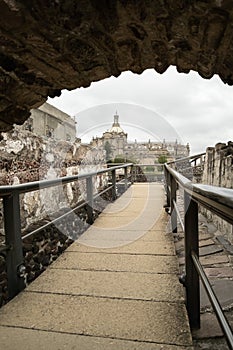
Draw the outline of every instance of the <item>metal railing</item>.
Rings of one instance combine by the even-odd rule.
[[[160,182],[164,181],[164,176],[163,165],[162,163],[146,164],[136,164],[134,163],[132,167],[132,181],[135,182]],[[110,166],[114,164],[118,165],[122,165],[124,163],[108,163],[107,166]]]
[[[233,224],[233,190],[219,187],[199,184],[195,184],[175,170],[177,167],[177,162],[172,162],[164,165],[166,184],[167,202],[165,206],[167,211],[171,213],[171,225],[173,233],[177,232],[177,225],[179,220],[184,231],[185,251],[185,275],[180,278],[186,289],[186,303],[191,329],[200,328],[200,278],[203,284],[223,332],[226,338],[229,348],[233,350],[233,336],[232,331],[219,302],[205,273],[199,259],[198,221],[198,205],[202,206],[231,224]],[[176,203],[177,188],[182,188],[184,192],[184,222],[183,222]],[[195,162],[199,158],[204,154],[185,158],[178,162],[185,161],[191,163],[195,158]]]
[[[22,241],[30,236],[47,227],[68,215],[72,212],[84,206],[87,207],[88,224],[93,224],[93,201],[104,193],[111,190],[111,194],[112,200],[115,200],[117,196],[117,187],[116,172],[120,169],[124,169],[124,182],[125,190],[128,186],[129,182],[129,177],[128,169],[132,167],[133,163],[129,163],[118,166],[115,166],[88,173],[49,180],[45,180],[15,185],[0,186],[0,195],[3,199],[4,222],[5,236],[5,244],[1,248],[0,253],[5,253],[6,257],[6,263],[9,299],[11,299],[25,287],[24,280],[24,270],[25,272],[23,253],[23,248]],[[77,206],[64,214],[26,235],[22,236],[21,228],[20,205],[20,194],[44,189],[60,185],[64,185],[79,180],[86,180],[86,200],[79,202]],[[105,173],[111,173],[111,184],[102,191],[98,193],[94,193],[93,186],[93,178],[96,176]]]
[[[134,181],[139,182],[160,182],[164,180],[163,164],[159,163],[154,163],[156,164],[134,164],[133,171],[133,177]]]

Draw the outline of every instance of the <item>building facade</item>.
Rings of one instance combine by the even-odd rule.
[[[125,160],[132,161],[139,164],[154,164],[161,161],[163,159],[167,161],[171,161],[180,158],[188,156],[190,151],[189,144],[185,145],[181,144],[176,139],[173,143],[165,140],[162,142],[149,140],[145,142],[138,142],[136,139],[133,143],[127,140],[128,134],[121,128],[119,121],[119,116],[116,111],[116,113],[114,116],[114,121],[111,128],[107,131],[102,134],[102,137],[97,137],[92,139],[91,143],[91,147],[99,149],[104,149],[106,153],[106,161],[117,159],[121,159]]]
[[[26,130],[31,131],[36,135],[44,137],[51,138],[57,140],[62,140],[72,142],[76,139],[76,125],[75,120],[65,113],[53,106],[47,103],[45,103],[37,109],[32,109],[30,118],[22,125]]]

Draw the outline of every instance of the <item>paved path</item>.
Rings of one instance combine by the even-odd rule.
[[[0,310],[0,347],[5,350],[47,350],[70,349],[91,350],[189,350],[193,349],[184,301],[183,289],[178,280],[178,266],[172,236],[166,232],[167,218],[163,210],[164,197],[162,185],[157,184],[135,184],[114,203],[110,204],[90,228],[54,263],[23,292]]]

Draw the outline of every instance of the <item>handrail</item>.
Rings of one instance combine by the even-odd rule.
[[[218,319],[220,325],[224,333],[225,333],[227,342],[230,349],[233,349],[233,338],[231,329],[229,323],[225,317],[222,310],[221,306],[214,292],[201,264],[197,256],[193,251],[192,254],[192,258],[197,271],[202,281],[207,294],[211,302],[213,309],[214,309]]]
[[[5,236],[5,246],[0,250],[6,253],[7,277],[9,299],[11,299],[22,290],[24,289],[24,276],[23,272],[25,269],[23,263],[23,250],[22,241],[68,215],[72,212],[86,205],[87,209],[87,222],[92,225],[93,221],[93,203],[96,198],[107,191],[111,190],[112,200],[116,199],[116,188],[117,184],[116,177],[116,171],[119,169],[124,169],[125,190],[128,185],[128,178],[127,169],[133,165],[133,163],[127,163],[117,166],[115,166],[94,171],[87,173],[47,180],[38,181],[21,184],[13,185],[0,186],[0,195],[3,199],[4,220]],[[39,190],[70,183],[79,180],[86,180],[86,198],[83,202],[78,202],[76,207],[63,214],[39,228],[23,236],[21,232],[20,203],[19,195],[25,193]],[[112,184],[99,193],[94,193],[93,184],[93,177],[105,173],[111,173]]]
[[[200,185],[194,184],[193,187],[193,198],[200,204],[209,210],[210,210],[215,214],[219,216],[231,224],[233,224],[233,189],[228,189],[215,186],[204,185]]]
[[[101,174],[119,169],[126,168],[133,165],[133,163],[127,163],[125,164],[108,168],[101,169],[96,171],[70,176],[65,176],[63,177],[46,180],[37,181],[20,184],[14,185],[10,185],[0,186],[0,197],[11,194],[13,192],[11,191],[16,191],[20,193],[24,193],[43,189],[48,188],[54,186],[66,184],[75,181],[84,179]]]
[[[172,164],[176,163],[181,162],[192,159],[195,160],[206,154],[206,152],[202,152],[202,153],[195,155],[193,155],[177,159],[166,163],[166,164],[170,165],[168,164]]]
[[[217,215],[218,215],[231,224],[233,224],[233,189],[231,189],[214,186],[199,184],[194,184],[187,178],[165,164],[165,169],[169,172],[179,185],[183,187],[190,195],[193,199],[206,208],[212,211]]]
[[[24,240],[37,233],[48,227],[53,224],[59,221],[70,214],[76,210],[77,210],[84,206],[86,203],[87,202],[84,201],[74,208],[71,209],[67,212],[58,217],[47,223],[34,230],[33,231],[26,234],[22,236],[22,240]]]
[[[188,179],[170,166],[170,164],[176,164],[177,160],[164,165],[166,183],[167,201],[165,206],[167,211],[170,207],[172,232],[177,232],[177,217],[179,218],[185,237],[185,266],[186,272],[185,277],[180,278],[186,289],[186,304],[191,328],[200,328],[200,292],[199,277],[200,277],[215,311],[221,327],[226,338],[229,348],[233,350],[233,335],[228,322],[224,315],[221,307],[199,261],[198,226],[198,205],[201,205],[219,216],[231,224],[233,224],[233,189],[224,188],[220,187],[201,184],[194,184]],[[182,222],[176,202],[176,192],[178,187],[182,187],[184,191],[184,223]],[[198,155],[179,159],[177,162],[190,159],[197,159],[205,154],[203,153]]]

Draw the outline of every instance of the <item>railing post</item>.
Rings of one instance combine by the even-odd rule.
[[[115,169],[111,171],[112,179],[112,187],[113,185],[112,190],[112,200],[114,201],[116,198],[116,171]]]
[[[166,167],[164,165],[165,178],[166,198],[166,202],[164,206],[166,209],[167,212],[170,205],[170,187],[169,189],[170,185],[170,175]]]
[[[23,259],[23,254],[21,234],[20,206],[19,193],[14,191],[10,196],[3,197],[4,221],[5,235],[6,245],[11,247],[7,252],[6,260],[7,270],[8,290],[9,298],[11,299],[21,291],[25,288],[24,280],[23,275],[24,270]]]
[[[170,198],[170,202],[171,218],[171,222],[172,232],[175,233],[177,232],[177,214],[175,209],[174,200],[176,203],[176,195],[177,185],[176,181],[172,175],[170,173],[170,183],[171,189]]]
[[[135,183],[134,182],[133,173],[134,165],[132,165],[130,166],[131,178],[131,184]]]
[[[127,167],[124,167],[124,172],[125,186],[125,190],[126,190],[128,186],[127,187],[128,182],[127,177]]]
[[[87,196],[87,213],[88,217],[87,222],[90,224],[92,224],[94,220],[93,219],[93,185],[92,176],[90,176],[86,178]]]
[[[187,309],[191,328],[196,329],[200,328],[200,286],[199,277],[194,265],[192,259],[191,253],[194,252],[199,258],[198,237],[198,205],[185,190],[184,193],[184,208],[185,214],[184,218],[185,234],[185,260],[186,274],[185,279],[186,293],[186,297]]]
[[[140,182],[139,179],[139,166],[137,165],[133,166],[135,167],[134,176],[134,182]]]

